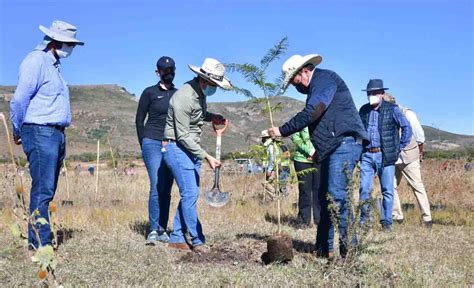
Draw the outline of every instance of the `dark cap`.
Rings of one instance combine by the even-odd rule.
[[[158,70],[165,70],[166,68],[175,67],[175,63],[173,59],[167,56],[162,56],[164,57],[159,58],[156,65]]]

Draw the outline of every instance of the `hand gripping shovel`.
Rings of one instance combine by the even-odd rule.
[[[220,167],[216,167],[214,173],[215,173],[214,178],[214,183],[212,189],[205,191],[205,200],[210,206],[218,208],[222,207],[228,203],[230,199],[229,192],[220,192]],[[216,134],[216,159],[220,161],[221,147],[221,137],[223,133],[227,127],[228,121],[226,120],[223,128],[217,129],[216,125],[213,122],[213,128]]]

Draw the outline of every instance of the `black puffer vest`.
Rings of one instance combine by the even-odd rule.
[[[357,109],[354,103],[350,92],[344,81],[334,71],[319,69],[315,69],[313,77],[310,85],[319,85],[318,80],[325,74],[332,78],[337,83],[337,89],[332,101],[324,113],[319,119],[308,126],[311,140],[316,150],[319,161],[323,161],[333,152],[338,148],[345,136],[352,136],[364,139],[369,139],[361,121],[357,114]]]

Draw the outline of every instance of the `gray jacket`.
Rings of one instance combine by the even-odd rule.
[[[170,101],[164,134],[164,139],[174,139],[188,151],[200,159],[204,159],[207,154],[205,150],[200,145],[200,138],[204,121],[211,121],[211,117],[215,115],[207,111],[206,97],[199,86],[198,77],[186,83],[172,96]]]

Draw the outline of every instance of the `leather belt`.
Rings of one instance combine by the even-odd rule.
[[[381,148],[377,147],[373,148],[368,148],[367,151],[371,153],[376,153],[381,152]]]
[[[44,125],[31,123],[25,123],[22,125],[31,126],[37,126],[50,127],[55,129],[63,133],[64,133],[65,129],[65,127],[60,125],[47,125],[49,124]]]

